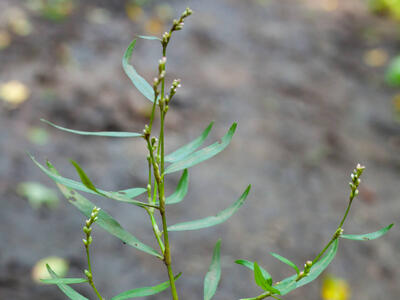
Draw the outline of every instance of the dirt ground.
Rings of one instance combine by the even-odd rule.
[[[210,121],[215,120],[210,143],[222,136],[233,122],[238,122],[238,129],[228,149],[211,160],[189,170],[190,182],[189,193],[181,204],[169,207],[169,224],[212,215],[230,205],[250,182],[253,186],[250,196],[237,214],[225,223],[214,228],[171,234],[174,270],[184,272],[178,283],[181,300],[202,298],[203,281],[217,238],[222,238],[222,279],[215,299],[238,299],[259,295],[250,272],[233,262],[239,258],[259,261],[276,279],[291,275],[290,269],[267,254],[272,251],[293,259],[299,265],[316,255],[333,233],[347,204],[349,174],[358,161],[367,167],[358,198],[344,227],[346,233],[366,233],[399,221],[400,131],[392,100],[398,90],[386,86],[383,79],[385,65],[370,67],[365,62],[365,54],[372,49],[381,49],[391,57],[399,52],[398,23],[372,16],[363,1],[296,0],[204,0],[200,1],[165,1],[177,16],[188,4],[196,13],[185,23],[185,29],[174,36],[168,55],[169,80],[182,77],[182,87],[171,105],[167,121],[167,149],[173,150],[196,137]],[[38,120],[44,118],[74,129],[141,131],[147,119],[150,104],[133,87],[121,69],[122,54],[132,38],[149,30],[145,22],[154,15],[155,0],[143,8],[145,16],[138,23],[129,19],[125,11],[125,1],[79,1],[72,15],[60,23],[42,18],[28,9],[25,1],[0,0],[0,28],[5,28],[9,9],[18,8],[26,13],[33,26],[32,33],[26,36],[15,36],[10,46],[0,52],[0,84],[15,79],[28,86],[31,93],[27,101],[12,110],[0,99],[0,299],[18,300],[45,299],[65,299],[56,287],[39,285],[33,282],[30,274],[32,266],[43,257],[55,255],[69,259],[71,266],[69,276],[78,276],[85,265],[81,227],[85,219],[64,198],[56,210],[35,210],[15,191],[19,182],[36,181],[54,188],[53,183],[30,161],[25,152],[30,151],[42,163],[47,157],[64,175],[77,178],[69,159],[78,161],[99,187],[112,190],[146,186],[146,148],[142,140],[87,137],[76,136],[47,127]],[[379,240],[366,243],[342,240],[337,256],[327,273],[343,278],[350,284],[353,300],[397,299],[400,292],[400,234],[395,226],[390,234]],[[93,255],[95,279],[103,294],[109,297],[128,289],[155,284],[167,279],[160,261],[122,243],[99,229],[94,231]],[[142,210],[109,200],[93,197],[97,204],[118,219],[120,223],[142,241],[156,247],[148,221]],[[154,76],[161,49],[155,41],[139,40],[132,60],[140,74],[150,81]],[[288,294],[284,299],[320,299],[321,280]],[[33,127],[46,128],[51,139],[43,146],[32,143],[26,134]],[[91,20],[91,12],[100,7],[107,17],[101,22]],[[76,288],[90,299],[96,298],[87,287],[80,285]],[[173,190],[179,176],[174,174],[170,177],[169,193]],[[170,299],[166,292],[147,299]]]

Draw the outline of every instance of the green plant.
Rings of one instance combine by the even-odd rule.
[[[163,34],[162,38],[143,36],[141,38],[161,41],[162,57],[159,62],[157,75],[152,86],[143,79],[129,63],[136,41],[135,39],[127,49],[123,58],[123,69],[136,87],[145,97],[153,103],[149,122],[141,133],[123,132],[92,132],[80,131],[64,128],[45,120],[42,121],[61,130],[81,135],[143,138],[148,150],[148,183],[146,188],[133,188],[116,192],[103,190],[96,187],[76,161],[71,161],[80,178],[80,182],[61,176],[49,161],[46,168],[31,157],[40,169],[56,182],[63,195],[82,213],[88,218],[83,229],[85,237],[83,241],[85,247],[88,267],[84,270],[85,278],[59,278],[49,265],[48,270],[52,278],[43,281],[49,284],[55,284],[71,299],[87,299],[71,288],[71,284],[88,282],[99,299],[105,299],[101,294],[101,290],[96,287],[90,259],[90,247],[92,243],[92,225],[97,225],[136,249],[158,258],[164,263],[168,276],[168,281],[152,287],[147,287],[130,290],[111,298],[111,300],[127,299],[152,295],[170,288],[172,299],[178,300],[178,292],[175,282],[181,274],[173,275],[169,232],[202,229],[222,223],[230,217],[242,206],[250,191],[250,184],[245,190],[238,200],[215,216],[167,226],[167,206],[181,202],[187,193],[188,185],[188,169],[218,154],[228,146],[236,129],[236,122],[232,125],[221,141],[198,150],[212,129],[213,123],[208,126],[198,138],[170,154],[165,154],[165,138],[164,125],[169,105],[181,84],[179,79],[174,80],[168,94],[165,83],[167,46],[173,33],[182,29],[186,18],[193,13],[187,8],[178,21],[174,20],[171,29]],[[255,281],[263,291],[259,296],[247,299],[263,299],[269,297],[276,298],[308,283],[317,278],[333,259],[338,248],[339,238],[358,240],[369,240],[377,238],[386,233],[393,225],[388,226],[376,232],[362,235],[345,235],[342,228],[347,217],[353,201],[357,195],[361,176],[365,168],[358,164],[351,176],[349,202],[346,211],[330,241],[314,259],[306,262],[302,270],[289,260],[275,253],[270,254],[294,269],[295,274],[279,282],[274,282],[270,274],[255,262],[237,259],[236,263],[253,270]],[[106,212],[98,208],[89,200],[77,192],[78,190],[136,206],[143,209],[147,214],[151,223],[154,235],[159,247],[158,251],[144,244],[120,226],[120,224]],[[211,264],[204,280],[204,299],[209,300],[214,296],[221,276],[220,253],[220,239],[215,246]],[[179,171],[183,172],[174,194],[167,197],[165,193],[165,179],[167,175]],[[160,126],[157,137],[154,136],[154,121],[157,109],[160,117]],[[147,202],[134,199],[143,193],[147,198]],[[161,221],[157,222],[158,214]]]

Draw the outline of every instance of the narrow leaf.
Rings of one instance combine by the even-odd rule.
[[[236,260],[235,263],[246,267],[253,271],[254,271],[254,262],[253,262],[246,260]],[[272,278],[270,274],[265,269],[260,266],[259,267],[259,268],[263,276],[268,282],[270,284],[272,284]]]
[[[165,174],[171,173],[185,169],[193,166],[213,157],[225,149],[229,144],[235,132],[237,125],[235,122],[230,128],[226,135],[221,139],[221,142],[217,142],[209,146],[199,150],[172,164],[165,169]]]
[[[70,160],[71,164],[72,163],[76,170],[80,178],[82,183],[89,189],[99,194],[101,194],[101,192],[97,190],[97,189],[86,174],[83,170],[79,165],[78,163],[73,160]]]
[[[250,184],[242,195],[236,202],[226,209],[222,211],[215,216],[212,216],[197,220],[186,222],[176,224],[168,227],[168,231],[178,231],[195,230],[210,227],[222,223],[231,217],[243,204],[250,190],[251,186]]]
[[[74,300],[89,300],[89,299],[83,296],[67,285],[65,284],[60,284],[62,283],[56,285],[58,286],[58,287],[69,299]],[[52,270],[48,264],[46,266],[49,273],[53,279],[57,279],[59,278],[56,273]]]
[[[277,259],[293,268],[295,270],[298,275],[300,272],[299,268],[291,261],[290,260],[275,253],[271,252],[270,251],[270,255],[271,255]]]
[[[220,248],[221,240],[218,240],[214,248],[212,261],[209,267],[209,269],[204,279],[204,300],[211,300],[214,295],[217,289],[219,281],[220,281],[221,274],[220,255]]]
[[[187,169],[185,169],[180,179],[176,189],[175,192],[166,198],[166,204],[174,204],[178,203],[182,201],[186,195],[188,191],[188,184],[189,182],[188,177],[188,173]]]
[[[98,193],[88,188],[83,184],[79,182],[60,176],[57,172],[57,174],[52,173],[38,162],[36,160],[33,156],[29,154],[30,157],[35,164],[48,176],[57,183],[62,184],[69,188],[82,191],[93,194],[104,196],[112,200],[130,203],[137,206],[142,207],[148,206],[152,207],[156,207],[156,206],[145,203],[135,200],[129,198],[118,192],[110,192],[99,189],[97,189]],[[142,188],[134,191],[141,194],[147,190]]]
[[[165,290],[170,287],[170,283],[171,282],[167,281],[155,286],[138,288],[126,291],[110,299],[113,300],[123,300],[132,298],[143,297],[153,295],[161,292]],[[181,272],[179,274],[175,276],[175,280],[176,280],[181,276]]]
[[[197,148],[201,146],[209,134],[211,130],[214,123],[215,122],[211,122],[208,126],[202,133],[201,135],[191,142],[181,147],[165,157],[165,161],[168,162],[172,163],[181,160],[190,154],[194,152]]]
[[[96,224],[111,234],[115,236],[121,240],[125,243],[137,249],[160,258],[163,258],[157,251],[150,247],[144,244],[131,234],[121,227],[121,225],[111,216],[104,210],[100,210]],[[89,218],[95,205],[90,201],[75,191],[59,183],[56,184],[62,193],[69,201],[73,205],[84,215]],[[50,168],[53,173],[57,174],[56,169],[49,163]]]
[[[134,47],[136,43],[136,39],[132,41],[132,42],[127,49],[123,57],[122,64],[124,70],[126,74],[130,79],[134,85],[146,98],[152,102],[154,102],[154,91],[152,86],[142,77],[137,73],[133,66],[129,64],[129,61],[132,55]]]
[[[142,39],[153,40],[157,40],[161,41],[161,39],[159,37],[153,36],[137,35],[139,36],[136,36]]]
[[[378,231],[366,234],[362,234],[356,235],[352,234],[348,235],[344,234],[339,237],[352,240],[366,241],[369,240],[373,240],[378,238],[386,234],[394,225],[395,224],[390,224],[390,225],[379,230]]]
[[[146,189],[142,188],[131,188],[129,189],[121,190],[117,192],[116,193],[124,196],[130,199],[134,198],[146,192]]]
[[[264,277],[262,272],[257,262],[254,262],[253,269],[254,273],[254,277],[256,284],[262,288],[263,290],[268,291],[275,294],[280,294],[280,291],[272,287],[267,279],[267,278]]]
[[[281,292],[281,295],[284,295],[299,287],[303,286],[309,283],[318,278],[321,273],[326,269],[334,258],[337,252],[338,246],[338,240],[337,239],[329,248],[327,253],[317,262],[311,267],[310,272],[307,276],[296,282],[297,274],[280,281],[281,282],[273,287],[277,289]]]
[[[88,280],[84,278],[56,278],[52,279],[40,279],[40,281],[46,284],[75,284],[88,282]]]
[[[107,131],[91,132],[74,130],[62,127],[44,119],[40,119],[41,121],[50,125],[60,130],[80,135],[98,136],[109,137],[122,137],[120,138],[137,137],[141,136],[143,135],[139,133],[129,132],[119,132]]]

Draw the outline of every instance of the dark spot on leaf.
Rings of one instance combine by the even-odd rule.
[[[134,246],[137,247],[138,245],[139,244],[135,243]]]
[[[363,237],[364,240],[369,240],[369,238],[367,237]]]
[[[127,193],[123,192],[122,193],[121,191],[117,193],[120,194],[125,195]]]

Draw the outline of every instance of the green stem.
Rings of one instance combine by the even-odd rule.
[[[89,245],[85,245],[87,258],[88,268],[88,270],[91,276],[89,278],[88,276],[89,283],[92,288],[96,294],[97,296],[100,300],[104,300],[104,299],[99,292],[96,287],[93,280],[93,275],[91,265],[89,250]]]
[[[351,207],[353,199],[354,199],[354,197],[350,197],[348,205],[345,213],[338,227],[339,228],[341,228],[343,225],[347,217]]]

